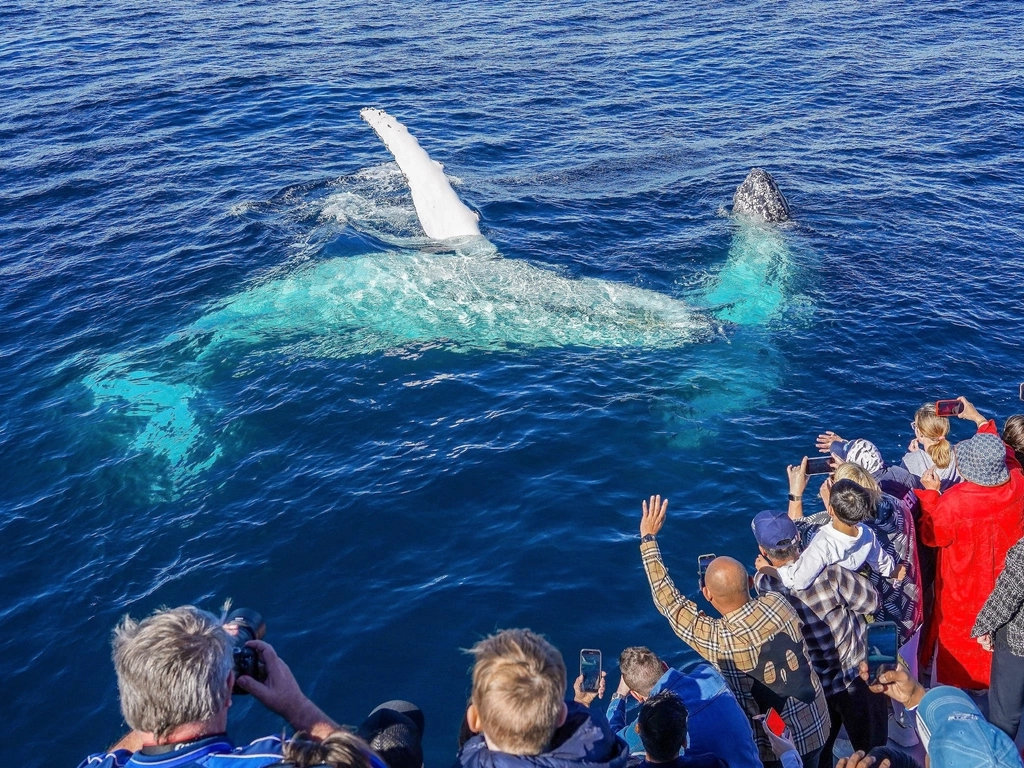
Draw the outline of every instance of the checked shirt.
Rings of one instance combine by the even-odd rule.
[[[790,729],[798,751],[806,755],[823,746],[829,732],[829,718],[825,698],[817,676],[808,662],[798,616],[782,594],[773,593],[757,598],[716,620],[699,611],[697,606],[678,591],[665,568],[657,541],[641,543],[641,555],[656,607],[668,620],[675,634],[720,671],[753,725],[754,736],[763,762],[777,761],[760,723],[752,721],[755,716],[763,714],[754,697],[755,678],[762,649],[779,637],[798,644],[804,657],[802,661],[813,687],[814,698],[808,703],[793,697],[787,698],[780,714]]]
[[[826,566],[807,589],[791,590],[783,586],[780,580],[766,573],[757,573],[754,581],[757,594],[764,595],[774,592],[783,594],[796,611],[803,623],[803,635],[812,665],[819,677],[826,696],[844,692],[858,675],[859,662],[866,658],[866,633],[864,616],[873,614],[879,609],[879,593],[867,578],[836,564]]]

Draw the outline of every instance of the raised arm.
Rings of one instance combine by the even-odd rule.
[[[618,687],[611,697],[606,714],[606,718],[612,731],[616,733],[626,727],[626,698],[629,694],[630,690],[621,676]]]
[[[976,424],[978,433],[988,433],[1001,437],[996,427],[994,419],[987,419],[979,413],[975,406],[968,401],[965,397],[961,396],[957,398],[965,406],[958,417],[971,421]],[[1006,445],[1006,459],[1009,470],[1018,469],[1022,469],[1015,452],[1009,445]]]
[[[717,626],[715,621],[699,612],[696,604],[682,595],[674,585],[664,565],[658,544],[655,537],[665,522],[668,500],[662,501],[660,496],[652,496],[649,502],[643,502],[643,515],[640,528],[641,536],[641,556],[656,607],[668,620],[674,632],[703,657],[713,662],[717,661]]]
[[[956,399],[961,402],[963,407],[959,414],[957,414],[958,418],[970,421],[976,425],[980,431],[990,431],[981,429],[991,421],[986,419],[965,396],[960,396]],[[994,422],[993,422],[991,431],[994,431]]]
[[[799,465],[788,465],[787,470],[789,485],[789,497],[788,516],[794,520],[804,517],[802,498],[808,482],[807,469],[807,457],[805,456]]]
[[[845,440],[833,431],[829,430],[817,436],[816,446],[821,453],[831,453],[831,450],[833,443],[838,442],[842,443]]]

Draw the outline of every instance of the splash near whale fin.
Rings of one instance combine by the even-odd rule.
[[[367,108],[360,112],[361,118],[370,125],[392,154],[408,181],[417,215],[428,237],[441,240],[450,238],[479,236],[478,215],[462,202],[451,187],[441,165],[432,160],[418,142],[398,120],[382,110]]]

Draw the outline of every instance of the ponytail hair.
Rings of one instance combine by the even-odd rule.
[[[916,412],[914,421],[919,434],[934,442],[925,449],[929,456],[937,468],[944,469],[950,465],[953,457],[952,447],[946,436],[949,431],[949,420],[945,417],[937,416],[935,412],[935,402],[923,404]],[[1024,437],[1024,429],[1021,436]]]

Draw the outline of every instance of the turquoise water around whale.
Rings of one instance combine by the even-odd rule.
[[[24,765],[73,764],[121,735],[108,635],[119,616],[192,601],[214,609],[228,596],[265,613],[271,639],[313,699],[341,722],[356,723],[380,700],[403,696],[425,708],[428,764],[450,761],[468,688],[466,647],[494,628],[527,625],[550,636],[574,668],[579,647],[601,647],[611,676],[621,647],[643,642],[678,663],[692,658],[652,606],[635,547],[640,498],[654,492],[672,498],[663,547],[678,584],[692,596],[696,555],[710,551],[752,560],[751,515],[785,503],[785,465],[810,451],[819,430],[872,438],[896,462],[911,436],[907,421],[921,400],[964,393],[999,420],[1019,410],[1024,263],[1024,88],[1021,84],[1024,13],[1015,3],[826,6],[822,3],[666,4],[290,4],[60,5],[43,2],[0,7],[0,269],[4,273],[0,431],[0,642],[9,740],[0,753]],[[381,106],[406,124],[476,210],[493,251],[439,247],[422,237],[403,178],[358,110]],[[769,231],[744,226],[727,215],[732,192],[753,165],[771,170],[794,208],[794,223]],[[236,698],[230,728],[239,740],[280,729],[280,720]]]

